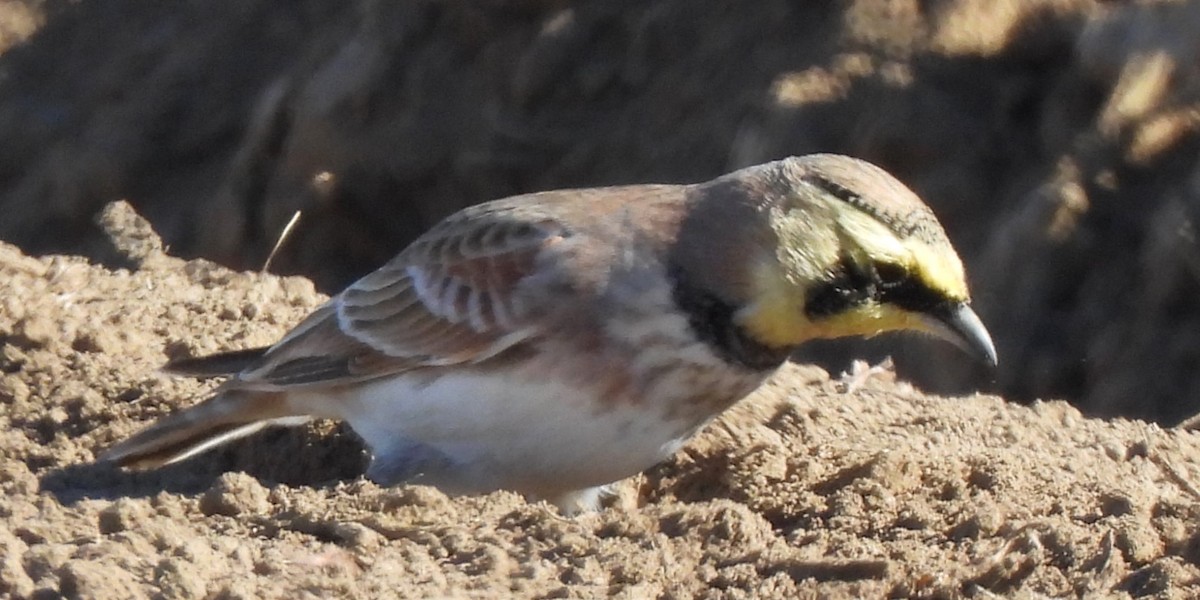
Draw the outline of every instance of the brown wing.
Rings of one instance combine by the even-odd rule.
[[[250,367],[226,384],[232,387],[268,389],[347,383],[423,367],[481,362],[539,334],[539,318],[549,305],[523,292],[522,283],[538,276],[539,256],[571,234],[555,220],[483,207],[448,219],[423,236],[388,264],[359,280],[307,318]]]

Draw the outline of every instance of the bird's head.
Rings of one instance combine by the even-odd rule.
[[[754,208],[765,233],[757,237],[744,283],[747,294],[735,319],[754,340],[771,347],[793,347],[811,339],[860,335],[871,336],[887,331],[910,330],[925,332],[951,342],[994,366],[997,357],[989,333],[972,310],[963,265],[934,214],[914,193],[885,171],[864,161],[837,155],[821,154],[790,158],[767,165],[756,175],[760,201]]]

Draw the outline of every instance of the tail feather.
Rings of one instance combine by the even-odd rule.
[[[199,404],[172,414],[103,452],[97,460],[115,463],[123,467],[138,469],[149,469],[177,462],[227,442],[250,434],[269,425],[298,425],[308,420],[307,416],[296,414],[288,408],[282,394],[265,392],[225,391]]]
[[[161,370],[168,374],[200,378],[219,377],[238,373],[246,369],[263,356],[269,348],[265,347],[237,350],[199,357],[174,360],[163,366]]]

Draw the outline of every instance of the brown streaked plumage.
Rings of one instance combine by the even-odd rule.
[[[213,398],[170,416],[107,451],[101,458],[139,469],[174,462],[270,424],[295,424],[313,416],[343,419],[369,444],[374,457],[368,476],[384,483],[427,482],[453,492],[472,493],[506,488],[549,499],[566,511],[593,508],[602,485],[634,474],[667,457],[699,428],[765,380],[798,345],[810,339],[914,328],[939,335],[995,363],[995,353],[985,330],[969,307],[963,267],[932,212],[901,183],[871,164],[838,155],[810,155],[744,169],[704,184],[635,186],[547,192],[509,198],[466,209],[442,221],[387,264],[334,297],[272,347],[177,362],[167,368],[191,375],[230,374]]]

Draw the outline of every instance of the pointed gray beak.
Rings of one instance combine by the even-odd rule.
[[[951,343],[994,368],[998,364],[996,351],[990,335],[978,316],[967,304],[963,303],[932,311],[924,317],[923,322],[929,332],[942,339]]]

